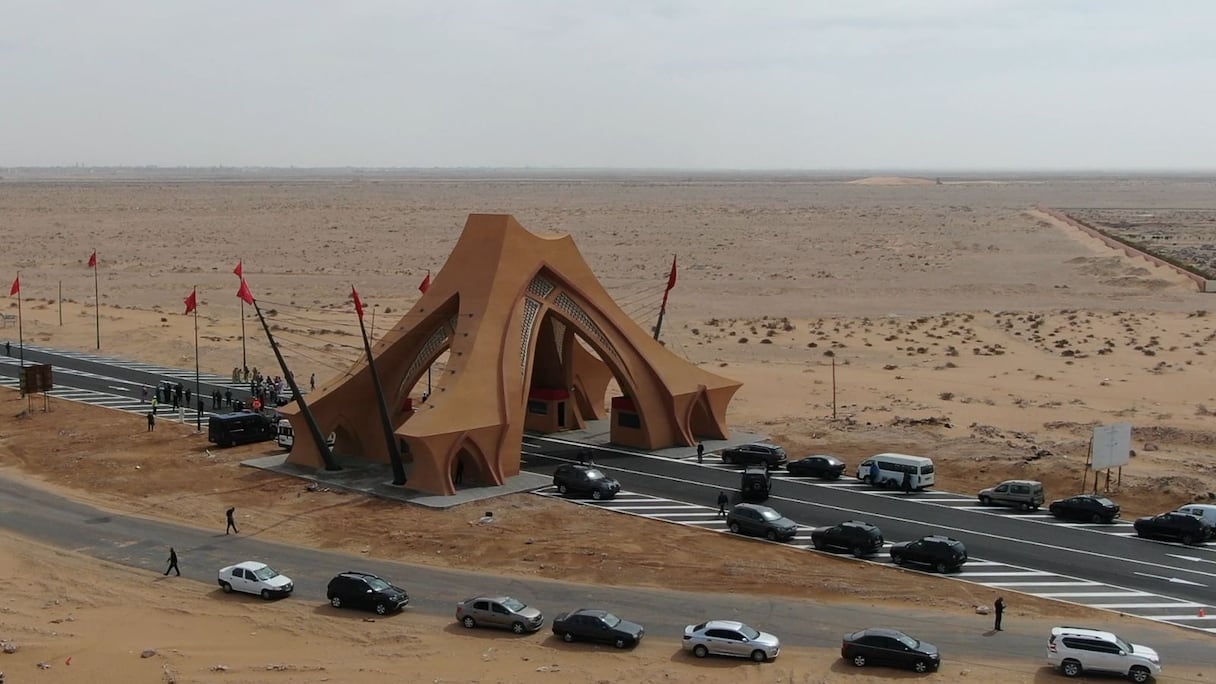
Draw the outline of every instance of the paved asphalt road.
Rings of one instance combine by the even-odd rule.
[[[1006,619],[1006,631],[993,637],[988,616],[921,614],[912,609],[845,603],[837,604],[721,593],[710,595],[635,588],[590,586],[543,580],[514,578],[364,558],[273,543],[248,534],[227,536],[222,533],[223,511],[216,511],[216,532],[107,512],[28,486],[15,479],[0,476],[0,527],[65,549],[149,571],[148,588],[164,569],[169,545],[177,548],[184,577],[205,583],[216,601],[243,600],[220,592],[215,583],[218,568],[245,559],[264,560],[294,579],[296,592],[289,600],[325,604],[325,585],[335,572],[352,569],[375,572],[405,587],[412,597],[409,611],[453,617],[455,603],[478,593],[506,593],[542,609],[549,620],[558,612],[579,607],[604,607],[646,626],[649,636],[677,640],[686,624],[709,618],[737,618],[778,634],[787,645],[836,648],[843,633],[863,627],[882,625],[899,627],[942,648],[947,672],[951,666],[982,662],[989,656],[1035,662],[1042,658],[1046,636],[1041,629]],[[1134,621],[1119,626],[1120,633],[1129,639],[1155,646],[1168,664],[1211,664],[1210,643],[1192,638],[1170,638],[1167,631]],[[273,603],[258,609],[274,611]],[[408,614],[389,618],[408,620]],[[551,638],[546,628],[540,638]]]

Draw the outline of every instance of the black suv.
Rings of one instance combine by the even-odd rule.
[[[1171,512],[1152,517],[1146,517],[1138,518],[1133,525],[1138,536],[1172,540],[1176,540],[1188,545],[1195,544],[1201,544],[1211,536],[1211,528],[1200,519],[1188,514],[1183,513]]]
[[[902,542],[893,545],[890,550],[890,558],[898,565],[913,563],[930,566],[935,570],[942,573],[956,571],[968,560],[965,546],[959,541],[949,537],[940,535],[931,535],[912,542]]]
[[[877,553],[884,546],[884,539],[878,527],[866,522],[856,521],[847,521],[830,527],[819,527],[811,530],[812,545],[819,550],[824,550],[828,548],[845,549],[858,558]]]
[[[594,467],[580,464],[563,464],[558,467],[553,476],[553,485],[557,487],[559,493],[564,495],[569,493],[574,494],[590,495],[594,499],[612,499],[621,489],[618,481],[604,475],[602,471]]]
[[[721,456],[723,463],[744,465],[753,464],[761,464],[773,468],[779,467],[785,464],[788,459],[786,451],[780,446],[758,443],[751,443],[723,450]]]
[[[746,467],[741,476],[740,493],[743,498],[753,501],[762,501],[768,498],[771,488],[771,477],[766,466],[753,465]]]
[[[405,590],[390,583],[374,574],[354,571],[348,571],[335,576],[329,583],[327,589],[327,597],[331,605],[335,608],[345,607],[372,610],[378,614],[383,615],[402,608],[409,603],[409,596]]]
[[[727,516],[727,525],[732,533],[754,536],[762,536],[772,541],[787,541],[793,539],[797,532],[797,526],[795,522],[783,516],[772,508],[754,504],[742,503],[734,506]]]
[[[1095,495],[1080,495],[1054,501],[1049,506],[1049,511],[1055,518],[1064,519],[1082,520],[1097,523],[1111,523],[1120,516],[1120,506],[1108,498]]]

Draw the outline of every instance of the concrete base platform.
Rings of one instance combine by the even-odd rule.
[[[610,421],[605,419],[588,421],[587,428],[553,433],[525,433],[525,438],[558,443],[569,443],[573,454],[577,455],[578,448],[584,446],[605,452],[627,454],[647,454],[675,460],[696,459],[696,446],[681,446],[649,451],[610,443]],[[755,433],[749,433],[735,430],[726,440],[704,440],[706,458],[724,449],[748,443],[768,441],[768,436]],[[799,457],[791,454],[790,459]]]
[[[440,509],[444,509],[510,494],[531,491],[551,484],[551,478],[531,472],[522,472],[517,476],[511,478],[502,486],[470,486],[459,488],[455,495],[447,496],[435,495],[392,485],[392,471],[388,464],[364,462],[354,463],[343,463],[343,470],[337,471],[316,470],[287,463],[287,454],[278,454],[244,461],[240,465],[292,476],[315,483],[319,486],[365,494],[385,499]]]

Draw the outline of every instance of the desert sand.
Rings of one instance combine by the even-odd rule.
[[[677,354],[745,383],[729,412],[732,425],[770,435],[793,453],[834,452],[851,464],[880,450],[926,453],[938,460],[939,488],[967,492],[1012,476],[1042,479],[1051,498],[1079,490],[1091,427],[1120,420],[1134,423],[1135,456],[1113,493],[1129,515],[1157,513],[1216,491],[1213,370],[1207,359],[1213,301],[1176,274],[1117,256],[1031,207],[1206,207],[1214,201],[1211,180],[952,179],[944,185],[865,183],[807,178],[455,178],[349,174],[334,178],[6,179],[0,186],[0,208],[10,238],[0,258],[0,278],[21,271],[27,341],[88,351],[94,347],[92,271],[84,265],[94,247],[100,256],[102,352],[181,367],[193,366],[193,329],[180,301],[199,286],[202,367],[226,373],[242,359],[234,267],[239,258],[298,378],[315,372],[322,383],[356,359],[357,322],[345,297],[357,285],[381,332],[408,308],[427,269],[437,273],[468,212],[508,212],[536,232],[571,232],[593,268],[625,310],[646,326],[652,325],[673,253],[681,264],[662,339]],[[300,497],[300,483],[234,467],[259,446],[208,456],[190,428],[162,429],[149,439],[136,417],[56,402],[53,413],[21,417],[15,393],[5,392],[0,463],[110,508],[146,514],[161,503],[173,519],[189,522],[236,503],[276,538],[360,552],[370,544],[355,531],[307,511],[331,505],[444,530],[443,539],[402,532],[366,552],[463,567],[484,567],[485,559],[468,553],[469,511],[436,514],[328,492]],[[675,570],[730,556],[721,545],[747,543],[685,529],[660,550],[644,542],[654,522],[612,520],[620,563],[592,561],[563,544],[606,512],[579,510],[585,518],[527,546],[503,572],[620,582],[619,567],[633,563],[639,584],[667,586]],[[891,591],[881,580],[825,560],[811,571],[825,583],[813,596],[878,601]],[[506,517],[496,551],[521,543],[531,526],[557,520],[559,504],[524,495],[495,504]],[[761,578],[786,576],[806,557],[775,549],[763,557]],[[979,589],[936,599],[930,608],[963,612],[992,598]],[[272,368],[270,351],[249,319],[249,365]],[[1024,609],[1045,617],[1065,607],[1043,602]],[[64,281],[63,325],[59,325],[58,281]],[[772,592],[762,580],[739,591]],[[85,488],[102,472],[105,486]]]

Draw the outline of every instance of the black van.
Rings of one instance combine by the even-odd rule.
[[[224,414],[212,415],[209,420],[208,441],[222,447],[270,440],[278,436],[275,422],[261,413],[242,411]]]

